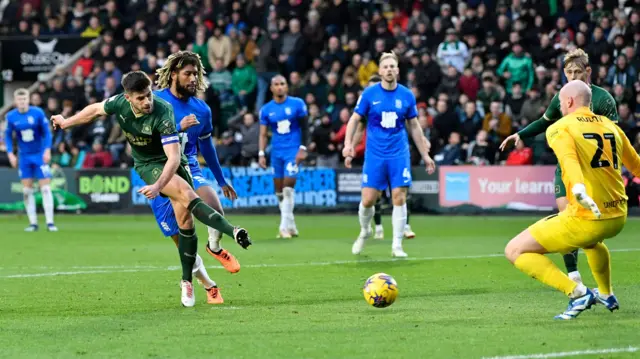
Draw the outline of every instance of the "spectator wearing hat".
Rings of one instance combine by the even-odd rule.
[[[436,55],[438,62],[444,71],[449,66],[453,66],[457,71],[458,73],[462,73],[467,64],[470,59],[468,49],[466,44],[458,39],[457,33],[455,29],[448,29],[446,40],[438,46],[437,55]]]

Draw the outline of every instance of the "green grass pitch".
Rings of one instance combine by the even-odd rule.
[[[640,259],[640,221],[631,218],[622,234],[607,242],[612,254],[614,288],[622,309],[612,314],[599,305],[571,322],[555,322],[552,317],[564,310],[568,299],[514,269],[501,254],[507,241],[537,219],[532,217],[411,217],[411,223],[418,237],[404,242],[409,260],[390,260],[391,217],[384,216],[386,240],[370,240],[363,255],[356,257],[350,253],[352,242],[359,230],[357,216],[297,216],[300,239],[276,239],[278,217],[230,215],[231,222],[247,227],[255,244],[246,252],[227,237],[222,244],[236,255],[243,267],[238,274],[228,274],[203,250],[207,232],[199,225],[200,250],[211,275],[221,288],[225,303],[218,306],[207,305],[205,292],[198,286],[196,308],[181,308],[179,258],[171,240],[163,238],[151,216],[97,216],[67,215],[58,217],[59,233],[23,233],[27,220],[22,216],[0,216],[0,358],[474,358],[544,354],[540,358],[576,351],[576,357],[629,358],[640,356],[634,348],[640,346]],[[382,310],[367,306],[360,289],[366,278],[377,271],[392,274],[399,284],[399,297],[395,304]],[[595,286],[584,255],[580,255],[580,269],[587,284]],[[551,256],[561,264],[560,255]]]

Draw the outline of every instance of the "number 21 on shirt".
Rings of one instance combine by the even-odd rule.
[[[615,137],[613,133],[605,133],[601,135],[597,133],[584,133],[583,137],[588,140],[592,140],[596,141],[597,145],[597,149],[592,158],[590,164],[592,168],[597,168],[608,167],[612,165],[607,159],[601,159],[604,152],[604,140],[606,140],[610,143],[612,156],[613,166],[614,169],[618,169],[618,161],[617,154],[616,141]]]

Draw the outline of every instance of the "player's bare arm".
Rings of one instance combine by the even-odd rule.
[[[354,142],[353,144],[354,135],[357,125],[362,121],[362,117],[358,114],[354,112],[351,116],[347,124],[347,126],[342,154],[345,159],[345,167],[351,168],[351,161],[355,155]]]
[[[352,144],[354,147],[359,145],[359,144],[362,139],[364,133],[365,127],[365,126],[362,122],[358,122],[357,125],[355,132],[353,137]]]
[[[61,115],[55,115],[50,118],[53,123],[54,129],[57,128],[66,129],[91,122],[91,121],[100,116],[103,116],[107,114],[104,108],[105,104],[105,101],[99,103],[95,103],[87,106],[82,110],[76,114],[66,119]]]
[[[177,142],[164,145],[163,149],[167,157],[167,161],[159,178],[154,184],[142,187],[138,192],[146,196],[147,198],[152,199],[158,195],[176,173],[180,163],[181,151],[180,144]]]
[[[260,125],[259,144],[259,164],[261,168],[266,169],[267,167],[265,153],[267,142],[268,129],[266,125]]]
[[[407,124],[409,128],[409,131],[415,144],[419,151],[426,166],[428,173],[431,174],[435,171],[435,163],[429,155],[430,147],[430,143],[423,133],[422,128],[417,117],[413,117],[415,118],[409,119]]]

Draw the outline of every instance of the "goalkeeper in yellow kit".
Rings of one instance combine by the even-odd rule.
[[[588,107],[592,96],[591,88],[582,81],[574,80],[564,86],[559,95],[563,117],[546,130],[547,141],[555,153],[562,171],[562,182],[571,193],[566,210],[538,221],[511,240],[505,248],[505,255],[518,269],[541,282],[557,289],[571,298],[567,310],[554,318],[563,320],[573,319],[598,301],[612,311],[620,307],[612,291],[609,252],[603,241],[616,235],[623,229],[627,215],[627,198],[621,172],[622,164],[635,175],[640,177],[640,158],[621,129],[606,117],[594,114]],[[591,290],[581,283],[574,282],[543,254],[550,253],[567,253],[583,247],[589,266],[598,285],[597,289]]]

